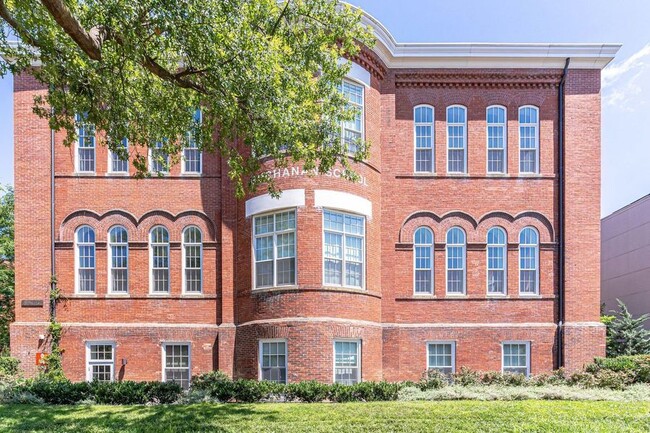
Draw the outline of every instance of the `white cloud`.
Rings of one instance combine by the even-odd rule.
[[[611,66],[602,71],[601,80],[603,94],[602,94],[604,105],[619,108],[625,111],[634,111],[645,104],[650,97],[650,43],[622,62]]]
[[[625,75],[630,71],[640,68],[647,68],[649,64],[646,58],[650,56],[650,43],[621,63],[619,64],[612,65],[604,69],[601,76],[602,86],[603,88],[607,88],[620,78]]]

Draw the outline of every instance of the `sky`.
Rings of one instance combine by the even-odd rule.
[[[567,42],[622,43],[622,47],[614,61],[602,73],[602,199],[601,214],[605,216],[641,197],[650,193],[650,117],[648,113],[650,101],[650,0],[547,0],[543,1],[521,0],[503,0],[499,1],[469,0],[453,2],[438,0],[348,0],[365,10],[384,24],[398,42]],[[13,183],[13,147],[12,78],[6,77],[0,80],[0,184]]]

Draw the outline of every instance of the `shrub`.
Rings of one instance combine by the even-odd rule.
[[[507,372],[503,373],[497,371],[485,372],[481,377],[481,383],[488,385],[520,386],[526,385],[527,379],[524,374]]]
[[[209,390],[216,386],[220,385],[226,382],[232,382],[232,379],[223,372],[219,370],[205,373],[193,377],[191,381],[191,385],[192,389],[199,390]]]
[[[316,381],[305,381],[301,382],[288,384],[286,387],[286,398],[289,400],[296,400],[310,403],[323,401],[328,398],[330,391],[330,386]]]
[[[90,384],[86,382],[73,383],[68,380],[47,380],[42,378],[27,382],[23,385],[17,387],[17,392],[28,392],[47,403],[57,405],[64,405],[75,404],[81,401],[86,400],[91,397]]]
[[[422,377],[418,383],[417,386],[423,391],[431,389],[439,389],[448,385],[450,381],[450,377],[447,375],[436,369],[428,369],[423,373]]]
[[[118,405],[122,404],[126,405],[141,404],[145,404],[148,400],[145,383],[129,381],[123,381],[121,382],[94,382],[90,383],[90,389],[92,398],[96,403],[101,404]]]
[[[373,382],[360,382],[351,386],[354,399],[354,401],[363,401],[367,402],[372,401],[389,401],[396,400],[401,387],[401,383],[390,383],[385,381],[377,382]]]
[[[329,396],[329,401],[340,403],[356,401],[356,397],[354,391],[354,385],[345,385],[337,383],[330,385]]]
[[[146,388],[147,402],[162,404],[171,404],[178,401],[183,393],[182,387],[176,383],[168,382],[158,382],[154,381],[147,383]]]
[[[637,355],[635,356],[621,356],[614,358],[595,358],[594,363],[587,366],[586,371],[593,373],[603,370],[608,370],[618,372],[624,371],[633,375],[633,381],[636,383],[650,383],[650,355]]]
[[[460,371],[453,375],[453,383],[463,386],[468,386],[479,385],[481,382],[481,375],[477,372],[470,369],[466,367],[461,367]]]
[[[528,383],[535,386],[560,385],[565,385],[567,382],[564,369],[560,368],[560,369],[554,371],[550,374],[542,374],[534,376],[529,379]]]
[[[0,356],[0,380],[4,380],[7,378],[15,378],[19,376],[19,360],[10,356]]]

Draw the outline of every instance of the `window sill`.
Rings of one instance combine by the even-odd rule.
[[[182,293],[181,296],[181,298],[204,298],[204,294],[202,293]]]
[[[202,177],[202,173],[186,172],[181,172],[181,176],[183,177],[194,178],[198,178]]]
[[[147,298],[171,298],[171,294],[169,293],[149,293],[147,296]]]
[[[445,293],[445,298],[460,299],[470,298],[469,297],[466,293],[461,294],[449,293]]]
[[[130,175],[130,173],[126,172],[108,172],[104,175],[107,177],[129,177]]]
[[[130,298],[130,293],[107,293],[105,296],[105,298]]]
[[[69,297],[71,298],[96,298],[98,297],[96,293],[74,293],[74,294]]]
[[[74,172],[73,174],[78,177],[92,177],[97,175],[96,172]]]
[[[363,295],[372,297],[381,298],[381,294],[358,288],[335,286],[286,286],[252,289],[251,294],[254,295],[261,295],[269,293],[294,292],[331,292]]]

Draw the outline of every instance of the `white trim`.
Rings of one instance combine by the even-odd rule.
[[[446,107],[445,112],[446,115],[445,120],[445,128],[447,149],[446,162],[446,173],[454,175],[467,175],[468,173],[468,110],[466,106],[459,104],[453,104]],[[449,127],[452,126],[463,126],[463,171],[451,171],[449,165],[450,161],[449,154],[451,150],[460,150],[457,148],[450,148],[450,140]],[[464,123],[449,123],[449,110],[454,108],[461,108],[464,112]]]
[[[168,296],[171,292],[171,259],[170,236],[169,229],[163,225],[159,224],[153,226],[149,231],[148,238],[149,260],[149,295]],[[168,289],[166,292],[158,291],[154,291],[153,266],[153,253],[152,232],[159,227],[163,228],[167,234],[167,240],[166,244],[167,248],[167,267]],[[165,268],[157,268],[161,270]]]
[[[114,152],[107,148],[108,163],[107,164],[107,173],[113,175],[128,175],[130,166],[128,158],[126,161],[125,160],[127,167],[126,171],[113,171],[113,154]],[[128,154],[128,148],[129,146],[127,137],[123,139],[119,141],[121,143],[126,142],[126,146],[124,146]]]
[[[269,339],[260,339],[258,343],[258,381],[262,381],[262,353],[264,343],[279,343],[281,342],[285,344],[285,349],[284,353],[285,359],[285,367],[284,365],[285,373],[285,384],[288,383],[288,343],[286,338],[273,338]]]
[[[108,231],[107,248],[108,287],[107,292],[108,294],[129,295],[129,264],[130,254],[128,241],[129,237],[128,230],[124,226],[117,224],[118,225],[111,226]],[[126,246],[126,265],[126,291],[119,291],[117,292],[113,290],[112,268],[112,247],[116,245]],[[111,231],[118,228],[122,228],[127,234],[127,239],[126,243],[115,243],[111,242]]]
[[[191,342],[187,341],[165,341],[161,343],[161,359],[162,363],[161,374],[162,382],[167,382],[166,373],[166,354],[167,346],[177,346],[184,345],[188,347],[188,381],[192,382],[191,381],[192,375],[192,346]]]
[[[324,208],[358,214],[365,216],[370,220],[372,217],[372,203],[368,200],[359,196],[345,192],[330,190],[314,190],[314,206],[317,208]]]
[[[87,175],[92,174],[96,174],[97,170],[97,136],[95,126],[87,122],[84,122],[79,114],[75,114],[75,127],[77,134],[77,138],[75,142],[74,149],[74,168],[76,174],[82,174]],[[93,140],[93,144],[92,148],[93,152],[93,170],[81,170],[79,165],[80,163],[79,153],[81,148],[79,145],[81,140],[80,126],[84,126],[84,140],[86,136],[85,133],[85,125],[91,125],[95,134],[94,133]],[[91,149],[91,147],[83,147],[86,149]]]
[[[435,147],[435,109],[432,105],[426,104],[420,104],[413,107],[413,172],[419,174],[426,173],[430,173],[432,174],[436,172]],[[430,171],[417,171],[417,126],[431,126],[431,150],[432,166]],[[432,122],[417,122],[415,116],[416,110],[419,108],[430,108],[432,112]]]
[[[114,340],[93,340],[85,342],[86,352],[86,360],[85,364],[86,370],[86,381],[92,382],[93,378],[92,370],[91,365],[111,365],[111,376],[110,380],[111,382],[115,380],[116,352],[115,354],[116,344]],[[105,360],[98,361],[91,361],[90,356],[91,351],[90,346],[94,345],[108,345],[112,346],[112,361],[109,362]]]
[[[305,189],[291,189],[289,190],[283,190],[278,198],[274,198],[270,194],[266,194],[252,198],[246,201],[245,206],[245,212],[246,218],[251,216],[287,208],[305,207]]]
[[[97,241],[97,234],[94,228],[87,224],[85,224],[76,228],[74,234],[74,268],[75,294],[84,295],[95,295],[97,292],[97,249],[96,245]],[[80,291],[80,280],[79,275],[80,269],[79,245],[78,236],[80,230],[86,227],[88,228],[93,232],[94,242],[92,242],[94,267],[93,265],[94,278],[93,291]],[[89,245],[91,244],[83,241],[82,245]],[[87,270],[91,268],[83,268]]]
[[[434,295],[435,291],[435,273],[434,269],[435,265],[435,235],[429,227],[425,226],[420,226],[415,231],[413,235],[413,275],[412,273],[413,281],[413,294],[416,296],[421,296]],[[420,246],[429,247],[431,255],[431,268],[430,266],[431,287],[429,291],[425,292],[416,292],[416,287],[417,257],[417,252],[416,247]],[[429,244],[417,244],[415,239],[417,232],[422,229],[427,230],[431,235],[432,242]]]
[[[494,226],[487,230],[486,239],[486,295],[489,297],[507,296],[508,292],[508,241],[507,232],[502,226]],[[489,264],[489,249],[490,245],[499,246],[503,248],[503,262],[504,284],[504,292],[489,292],[489,273],[490,269]],[[490,231],[495,229],[501,231],[504,237],[504,244],[490,244],[488,240]]]
[[[181,235],[182,264],[182,273],[181,277],[182,283],[182,294],[196,295],[203,294],[204,281],[203,274],[204,267],[203,246],[203,239],[204,239],[202,230],[197,225],[188,225],[182,230]],[[187,292],[186,288],[187,284],[186,269],[186,251],[185,232],[193,227],[198,230],[200,237],[200,241],[198,244],[199,248],[200,269],[200,283],[201,281],[200,291]],[[196,246],[197,243],[191,243],[190,245]]]
[[[426,341],[426,366],[425,371],[432,369],[436,369],[438,367],[432,367],[429,365],[430,351],[430,345],[441,344],[439,345],[446,344],[451,344],[451,364],[452,374],[456,372],[456,340],[433,340],[431,341]]]
[[[571,58],[570,69],[601,69],[611,62],[621,46],[617,44],[594,43],[590,44],[576,43],[398,43],[384,25],[367,12],[361,10],[362,14],[361,22],[373,31],[376,41],[373,50],[388,68],[552,68],[559,69],[563,68],[567,57]]]
[[[251,263],[252,291],[256,291],[277,288],[298,286],[298,214],[296,208],[290,208],[288,209],[282,209],[267,213],[255,215],[251,225]],[[277,237],[278,233],[283,234],[290,233],[294,232],[294,282],[289,284],[278,285],[277,280]],[[273,284],[270,286],[257,287],[257,262],[256,257],[255,242],[258,237],[268,237],[272,235],[273,243],[273,256],[272,260],[273,266]],[[285,230],[279,232],[275,230],[275,219],[277,214],[294,211],[295,228],[289,230]],[[273,216],[274,231],[258,235],[255,232],[255,221],[258,217]]]
[[[346,284],[346,272],[345,267],[347,261],[345,257],[346,253],[346,238],[348,235],[345,231],[345,225],[342,232],[329,229],[330,232],[340,234],[342,238],[341,277],[341,284],[325,283],[325,222],[324,220],[326,211],[341,214],[345,216],[345,213],[339,211],[327,209],[323,209],[323,214],[321,220],[322,228],[321,232],[322,238],[322,257],[321,261],[322,267],[322,282],[323,286],[350,288],[365,291],[366,289],[366,275],[367,271],[366,248],[366,228],[367,222],[365,217],[361,215],[349,214],[351,216],[357,218],[362,218],[363,222],[363,228],[361,252],[362,256],[361,259],[362,271],[361,286],[351,286]],[[350,234],[353,237],[360,237],[360,235]]]
[[[540,295],[540,250],[539,246],[540,244],[540,235],[536,228],[532,226],[527,226],[522,228],[518,235],[518,280],[519,284],[518,291],[519,295],[523,297],[536,297]],[[534,231],[537,241],[535,245],[531,244],[522,244],[527,247],[535,247],[535,277],[536,278],[535,285],[535,292],[533,293],[526,292],[522,293],[521,288],[521,274],[522,270],[521,265],[521,249],[522,245],[521,240],[521,235],[525,229],[530,229]]]
[[[517,113],[517,118],[518,126],[517,130],[518,134],[518,144],[519,148],[518,155],[518,163],[519,161],[518,174],[527,176],[539,174],[541,172],[540,161],[540,153],[541,149],[540,136],[540,111],[539,107],[532,105],[523,105],[518,108]],[[521,143],[521,129],[522,125],[526,125],[529,127],[534,125],[535,129],[535,171],[527,172],[521,170],[521,154],[522,150]],[[535,124],[527,123],[522,124],[521,120],[521,111],[527,108],[532,108],[536,113],[536,118],[537,120]],[[530,151],[533,150],[529,148],[524,150]]]
[[[459,226],[451,226],[445,234],[445,295],[451,297],[466,296],[467,292],[467,281],[466,277],[467,269],[467,234],[463,228]],[[448,266],[449,254],[449,246],[456,247],[462,246],[459,244],[449,244],[448,239],[448,233],[454,229],[459,229],[463,234],[462,254],[463,266],[463,281],[462,279],[463,286],[463,290],[461,293],[455,292],[449,292],[449,270]]]
[[[522,344],[526,345],[526,377],[529,377],[531,372],[531,341],[509,340],[501,342],[501,352],[502,356],[501,357],[501,373],[505,372],[504,360],[505,356],[504,351],[504,345],[517,344]]]
[[[486,115],[485,119],[486,125],[486,173],[489,175],[504,175],[508,174],[508,116],[507,107],[497,104],[486,107]],[[503,154],[504,156],[503,171],[499,172],[491,171],[489,169],[489,128],[491,125],[496,126],[503,126]],[[497,123],[490,124],[488,121],[488,111],[492,108],[501,108],[504,112],[504,120],[503,124]]]
[[[357,367],[358,371],[357,376],[357,383],[363,382],[362,381],[362,340],[354,338],[334,338],[332,345],[333,355],[333,369],[332,373],[333,383],[337,383],[336,380],[336,342],[352,342],[357,343]]]
[[[286,322],[299,323],[344,323],[370,327],[401,328],[522,328],[556,328],[558,323],[550,322],[536,322],[514,323],[503,322],[499,323],[464,322],[452,323],[448,322],[442,323],[385,323],[352,319],[345,319],[324,316],[312,317],[297,317],[293,316],[271,319],[263,319],[250,321],[237,324],[225,323],[219,325],[208,323],[170,323],[148,322],[63,322],[62,327],[103,328],[182,328],[195,329],[195,328],[216,330],[237,327],[262,324],[270,324]],[[605,327],[600,322],[564,322],[563,327]],[[50,322],[13,322],[11,326],[47,327]]]
[[[356,81],[362,84],[367,87],[371,87],[371,75],[368,71],[358,64],[348,59],[344,58],[339,58],[339,65],[347,63],[351,64],[350,65],[350,69],[348,73],[345,78],[352,81]]]

